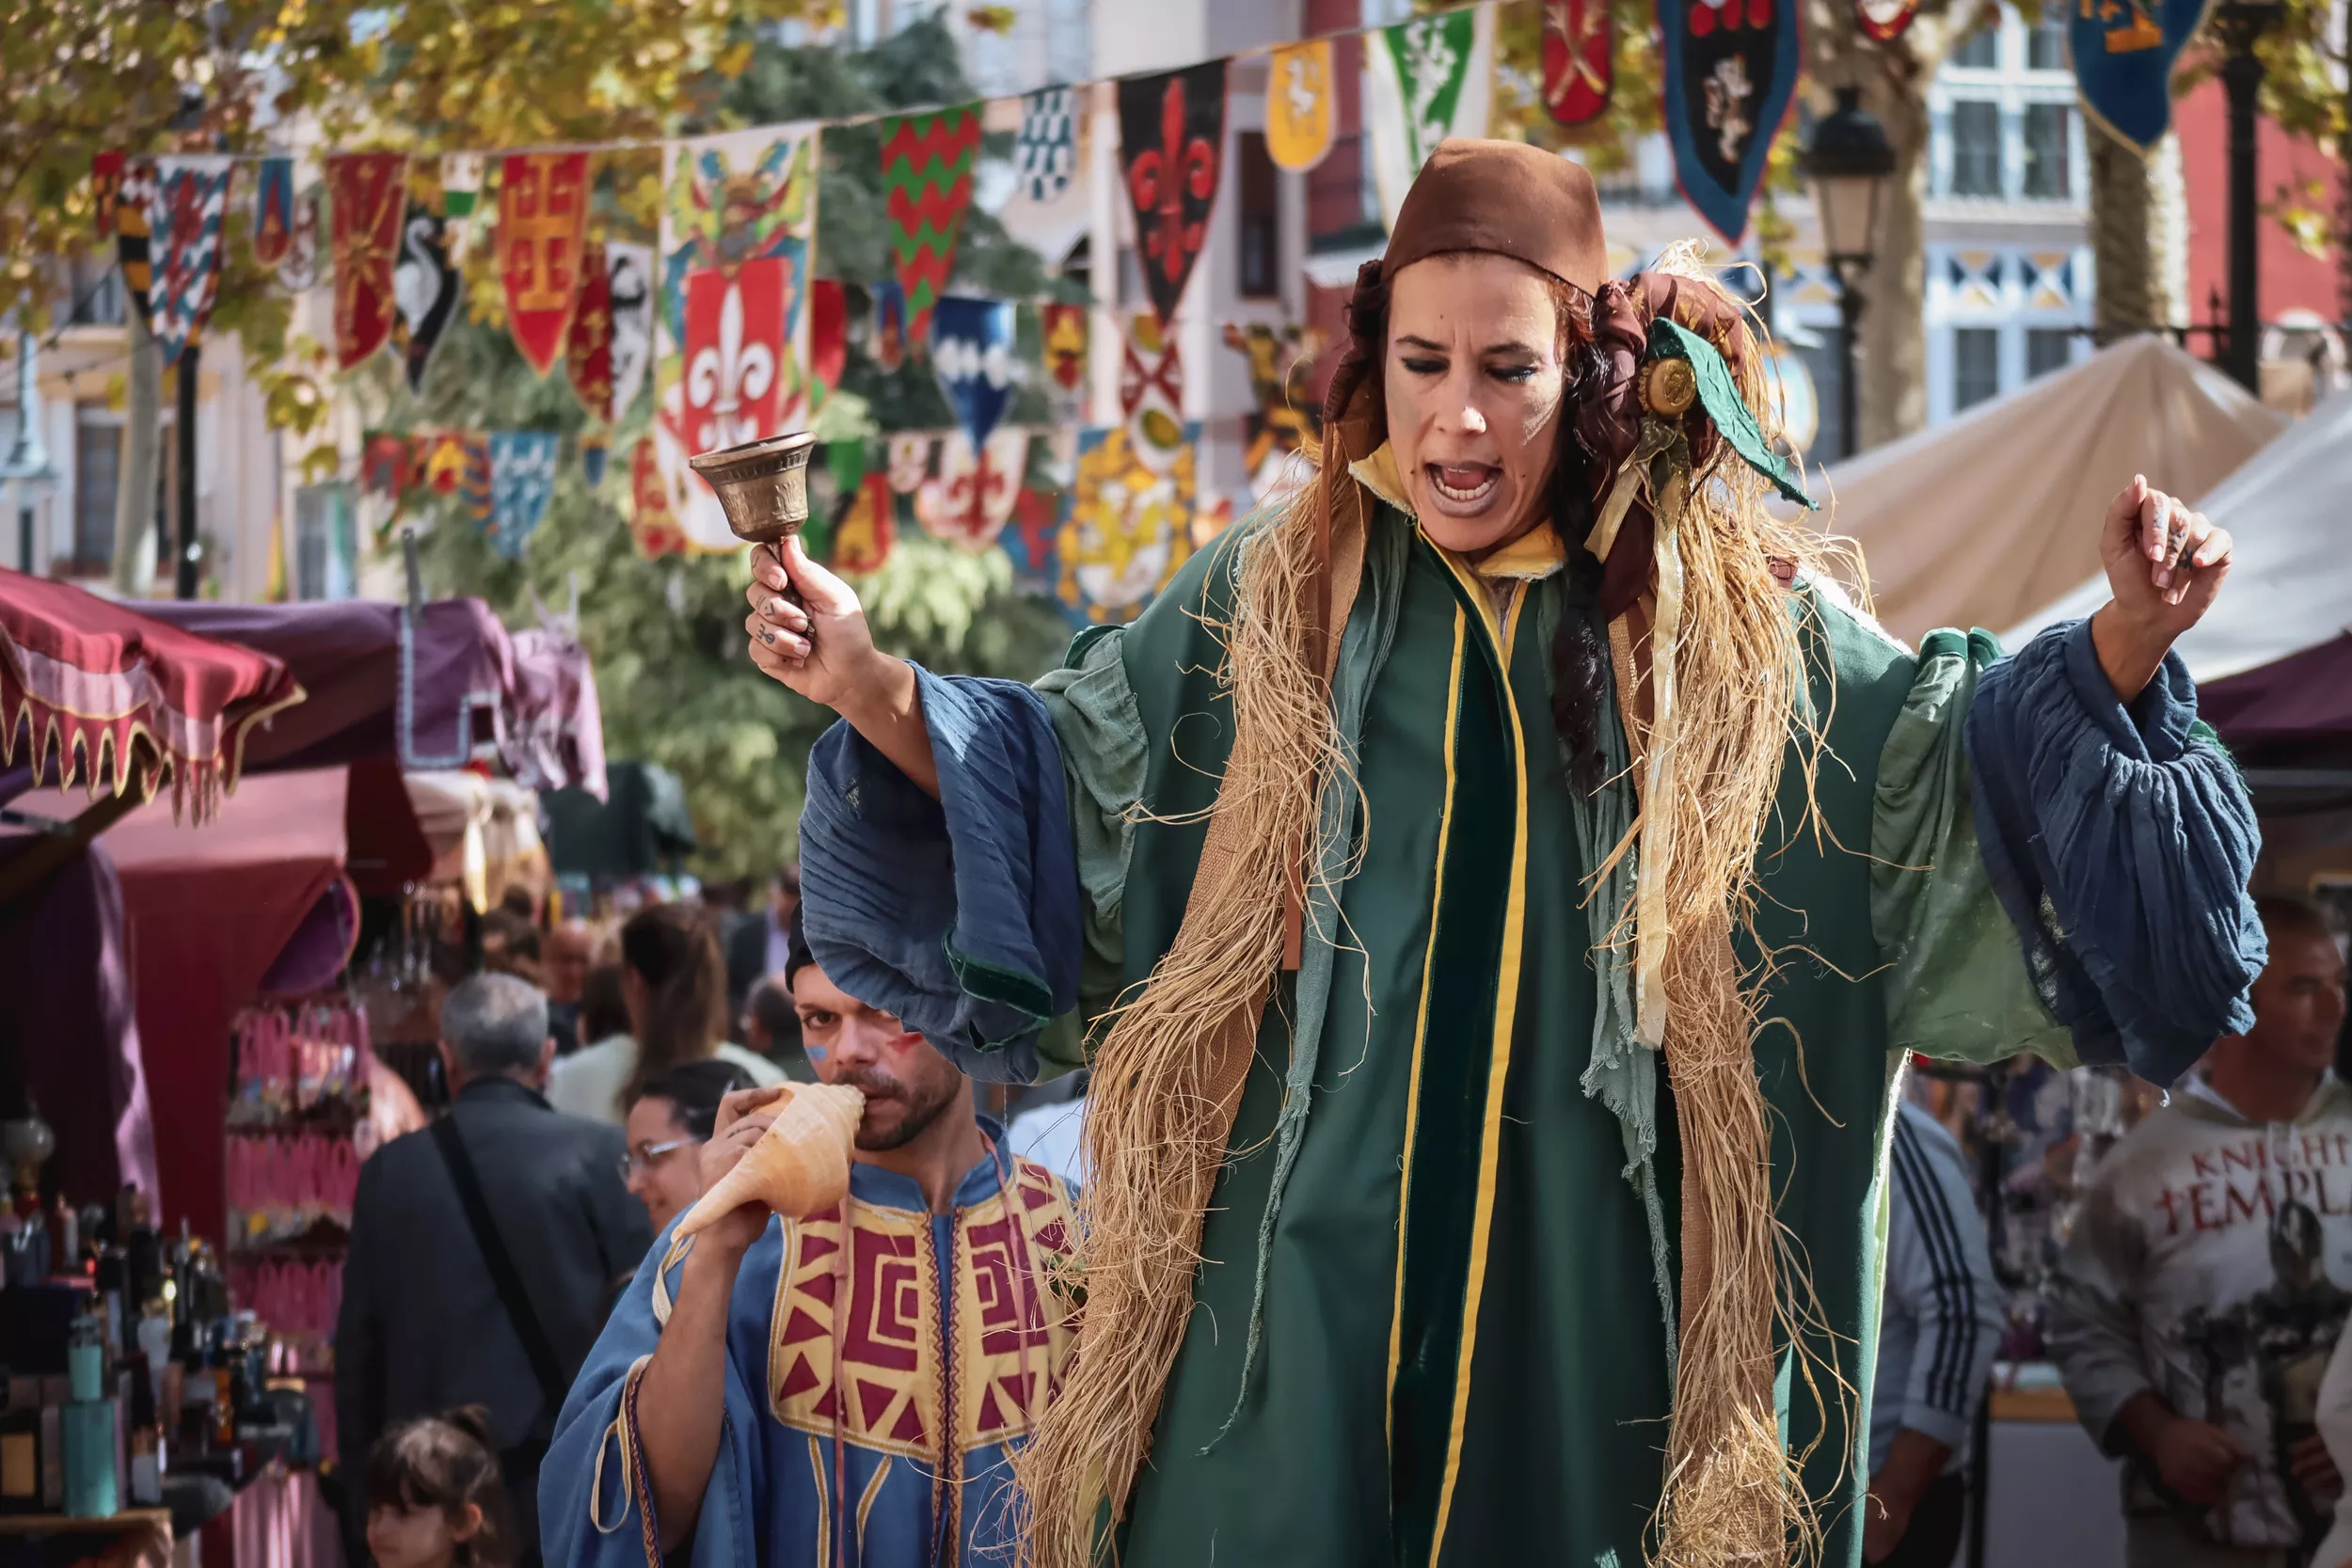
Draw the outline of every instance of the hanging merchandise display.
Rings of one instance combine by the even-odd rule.
[[[980,106],[975,103],[927,114],[895,117],[880,122],[882,166],[897,278],[905,295],[905,343],[918,349],[926,341],[934,304],[947,284],[959,233],[972,197],[974,168],[981,140]]]
[[[1184,450],[1163,473],[1136,459],[1123,428],[1082,432],[1074,483],[1067,495],[1066,515],[1055,546],[1060,571],[1056,592],[1066,615],[1079,626],[1132,622],[1168,583],[1191,553],[1190,525],[1194,493],[1193,442],[1198,439],[1198,425],[1183,430]]]
[[[936,303],[930,356],[935,375],[972,446],[984,446],[1009,406],[1017,388],[1019,367],[1014,357],[1016,308],[1009,302],[946,294]]]
[[[254,210],[251,243],[254,261],[262,267],[276,269],[285,261],[293,240],[294,192],[294,166],[292,157],[275,156],[262,158],[254,166]]]
[[[880,368],[886,372],[897,372],[904,362],[907,347],[906,293],[896,279],[885,279],[870,285],[872,325],[867,350]]]
[[[1176,339],[1151,313],[1138,311],[1132,319],[1122,358],[1120,404],[1128,441],[1122,452],[1156,473],[1168,473],[1180,455],[1189,450],[1184,419],[1184,376]]]
[[[2172,70],[2181,53],[2208,12],[2207,0],[2104,0],[2095,6],[2087,2],[2072,10],[2068,43],[2085,113],[2146,155],[2170,128]]]
[[[533,371],[543,378],[561,357],[582,272],[582,249],[589,199],[589,155],[585,152],[526,152],[507,155],[501,162],[497,229],[497,266],[503,285],[511,334]]]
[[[406,383],[412,394],[421,390],[433,353],[455,313],[461,291],[461,277],[447,256],[445,220],[421,203],[411,202],[405,220],[400,256],[394,266],[394,293],[398,322],[397,329]]]
[[[939,476],[925,483],[917,496],[916,514],[928,533],[974,551],[993,546],[1011,515],[1025,472],[1029,433],[1018,427],[1000,430],[977,448],[962,431],[951,432],[940,442]]]
[[[650,363],[654,317],[654,250],[648,245],[607,241],[604,245],[611,325],[611,419],[617,422],[634,404]]]
[[[1431,151],[1445,138],[1486,136],[1490,119],[1496,16],[1494,4],[1487,4],[1388,26],[1365,38],[1365,119],[1384,227],[1393,228],[1404,196]]]
[[[1279,328],[1263,323],[1228,324],[1224,330],[1224,343],[1243,354],[1248,362],[1256,412],[1246,417],[1244,464],[1255,500],[1262,502],[1304,478],[1304,469],[1289,460],[1301,450],[1306,436],[1319,428],[1319,420],[1303,385],[1303,370],[1322,349],[1323,330],[1292,324]]]
[[[1046,203],[1058,197],[1070,184],[1076,166],[1077,150],[1075,92],[1068,87],[1051,87],[1025,94],[1022,99],[1023,114],[1014,151],[1015,172],[1020,189],[1034,202]]]
[[[1083,387],[1087,372],[1089,337],[1089,308],[1084,304],[1050,303],[1040,306],[1043,360],[1050,383],[1066,394],[1076,394]]]
[[[691,456],[803,427],[809,417],[808,328],[817,219],[818,139],[808,127],[783,127],[727,134],[666,146],[660,220],[661,285],[656,316],[654,444],[670,518],[693,549],[717,552],[741,549],[709,484],[688,467]]]
[[[447,221],[446,246],[453,264],[461,262],[469,249],[486,164],[484,154],[462,152],[445,155],[440,162],[439,171],[443,194],[443,214]]]
[[[589,417],[599,423],[610,423],[615,416],[613,373],[612,282],[603,241],[590,241],[582,248],[579,292],[567,334],[564,354],[568,380],[575,394]]]
[[[837,279],[816,279],[811,286],[809,342],[809,360],[813,404],[821,404],[823,396],[838,384],[846,365],[847,344],[846,299],[843,284]]]
[[[155,196],[150,217],[151,235],[151,324],[166,368],[175,363],[184,344],[199,340],[216,296],[222,258],[222,234],[231,166],[230,159],[217,156],[176,157],[155,159]]]
[[[1221,173],[1227,63],[1220,58],[1180,71],[1121,80],[1117,87],[1124,183],[1135,219],[1137,252],[1150,302],[1162,324],[1171,322],[1205,241],[1207,221]]]
[[[930,471],[932,437],[922,433],[901,432],[886,437],[886,473],[889,489],[897,495],[913,495],[918,491]]]
[[[405,197],[405,156],[397,152],[331,154],[326,161],[326,201],[330,226],[329,254],[334,292],[338,368],[349,372],[387,344],[395,321],[393,275]]]
[[[1772,144],[1791,105],[1800,67],[1798,9],[1787,0],[1657,0],[1662,47],[1661,104],[1681,190],[1695,210],[1735,248],[1743,241],[1754,198],[1766,171]]]
[[[121,150],[107,150],[93,154],[92,166],[93,215],[98,236],[102,241],[113,238],[115,233],[116,205],[126,170],[127,157]]]
[[[859,577],[880,570],[887,561],[895,541],[895,507],[889,484],[882,473],[869,472],[857,489],[831,540],[831,568],[843,576]]]
[[[317,285],[319,272],[320,236],[323,187],[316,182],[301,190],[294,199],[293,226],[286,257],[277,271],[280,284],[292,293],[300,293]]]
[[[529,538],[544,518],[552,491],[558,449],[558,436],[547,431],[499,431],[487,435],[487,451],[491,491],[490,539],[501,555],[509,560],[519,560]]]
[[[115,190],[115,237],[118,262],[129,301],[142,321],[151,323],[151,292],[152,277],[152,245],[151,223],[156,196],[156,176],[153,159],[142,157],[127,159]]]
[[[1319,39],[1276,50],[1270,60],[1266,97],[1266,142],[1269,158],[1279,167],[1296,172],[1311,170],[1320,164],[1332,146],[1334,123],[1332,46],[1330,40]]]
[[[1541,51],[1544,103],[1552,120],[1566,127],[1586,124],[1599,117],[1609,105],[1613,81],[1614,27],[1610,0],[1545,0],[1544,27]],[[1859,5],[1870,5],[1875,0],[1856,0]]]

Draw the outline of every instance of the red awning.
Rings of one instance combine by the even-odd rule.
[[[175,816],[186,802],[199,820],[210,816],[221,792],[235,789],[246,732],[269,716],[303,700],[303,692],[282,660],[256,650],[183,631],[69,584],[0,568],[0,766],[13,764],[24,750],[36,784],[150,799],[169,780]]]

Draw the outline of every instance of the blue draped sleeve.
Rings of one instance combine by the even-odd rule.
[[[2250,1028],[2249,987],[2266,959],[2266,942],[2248,888],[2260,843],[2253,809],[2234,765],[2197,718],[2195,686],[2176,655],[2128,707],[2120,702],[2099,663],[2087,620],[2054,627],[1982,675],[1965,726],[1975,827],[1985,872],[2022,942],[2031,981],[2052,1016],[2070,1030],[2082,1062],[2121,1064],[2158,1085],[2174,1083],[2219,1036]]]
[[[894,1013],[977,1079],[1030,1083],[1039,1074],[1039,1040],[1049,1023],[1075,1008],[1083,950],[1079,882],[1062,761],[1045,701],[1026,686],[1002,680],[935,676],[916,666],[920,701],[941,784],[937,801],[919,789],[844,722],[832,726],[813,749],[801,832],[803,924],[812,954],[833,982],[848,994]]]
[[[636,1451],[634,1402],[638,1383],[654,1352],[684,1264],[665,1230],[613,1310],[564,1402],[540,1475],[539,1502],[543,1559],[549,1568],[663,1568],[658,1528]],[[732,1354],[728,1356],[722,1439],[688,1556],[674,1561],[673,1568],[757,1568],[760,1518],[769,1488],[758,1471],[761,1398]],[[781,1259],[780,1227],[773,1224],[747,1256],[739,1277],[772,1278]],[[765,1302],[754,1292],[732,1312],[758,1341]]]

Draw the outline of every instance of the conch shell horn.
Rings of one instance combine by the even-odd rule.
[[[748,1202],[759,1201],[787,1219],[804,1218],[840,1202],[849,1187],[851,1146],[866,1105],[862,1093],[847,1085],[798,1085],[786,1086],[787,1099],[765,1132],[679,1221],[677,1236],[691,1235]]]

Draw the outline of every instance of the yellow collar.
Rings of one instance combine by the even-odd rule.
[[[1566,549],[1549,519],[1474,562],[1463,562],[1480,577],[1490,579],[1535,580],[1547,578],[1565,567]],[[1416,515],[1404,489],[1391,447],[1386,441],[1366,457],[1349,465],[1349,474],[1384,501],[1411,516]]]

